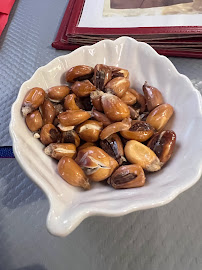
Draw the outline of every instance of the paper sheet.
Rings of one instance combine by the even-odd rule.
[[[115,28],[138,27],[142,27],[179,26],[202,26],[202,14],[193,13],[195,14],[189,14],[165,15],[165,7],[158,7],[147,9],[149,8],[141,9],[136,9],[135,14],[129,14],[135,11],[132,9],[110,9],[110,0],[97,0],[99,1],[91,0],[86,0],[78,27],[82,27],[103,28]],[[161,12],[164,10],[164,13]],[[148,15],[149,9],[150,11]]]

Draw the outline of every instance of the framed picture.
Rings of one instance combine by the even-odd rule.
[[[202,13],[202,0],[124,0],[126,1],[118,0],[105,0],[103,15],[107,17],[110,16],[117,16],[115,15],[124,16],[146,16],[161,15],[184,14],[198,14]]]

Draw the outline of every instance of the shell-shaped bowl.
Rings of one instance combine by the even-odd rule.
[[[46,194],[50,203],[50,208],[47,219],[47,228],[53,235],[66,236],[71,232],[86,218],[92,215],[119,216],[138,210],[151,208],[163,205],[173,200],[176,196],[196,183],[201,176],[202,158],[202,107],[201,96],[186,76],[179,74],[171,62],[165,57],[159,55],[148,45],[128,37],[121,37],[114,41],[104,40],[94,45],[82,47],[67,55],[61,56],[56,58],[46,65],[37,69],[33,76],[21,86],[18,96],[12,107],[10,127],[10,132],[13,142],[13,148],[16,159],[27,174]],[[141,92],[145,81],[159,89],[162,93],[166,103],[170,104],[175,108],[175,113],[168,127],[174,130],[177,136],[177,144],[172,158],[161,171],[149,174],[145,187],[123,190],[114,190],[110,187],[99,183],[92,184],[92,190],[86,191],[72,186],[65,182],[57,173],[57,163],[43,152],[43,146],[38,140],[34,139],[32,134],[28,129],[21,114],[21,107],[24,96],[29,89],[35,87],[40,87],[44,89],[57,85],[64,84],[64,73],[73,66],[84,64],[94,67],[97,63],[118,66],[128,69],[130,73],[131,86]]]

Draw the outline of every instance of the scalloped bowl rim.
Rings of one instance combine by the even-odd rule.
[[[43,190],[47,197],[50,203],[50,207],[47,219],[47,226],[50,232],[56,235],[61,236],[65,236],[75,229],[84,219],[90,216],[94,215],[111,216],[111,217],[120,216],[139,210],[143,210],[153,208],[164,205],[170,202],[175,198],[181,193],[188,189],[192,186],[198,181],[201,176],[202,172],[202,156],[197,170],[197,172],[190,182],[183,186],[183,185],[177,187],[166,194],[162,195],[160,200],[158,199],[152,202],[147,201],[139,205],[130,205],[121,209],[116,211],[112,210],[100,209],[95,209],[91,208],[90,210],[86,207],[85,211],[81,215],[67,231],[63,232],[54,231],[54,229],[50,223],[49,220],[51,214],[52,204],[54,204],[53,199],[53,194],[49,192],[49,183],[43,182],[38,179],[32,175],[32,170],[28,167],[23,165],[23,160],[20,154],[18,147],[18,139],[15,133],[15,108],[19,101],[21,93],[21,90],[27,82],[31,81],[37,74],[45,69],[49,66],[53,64],[56,60],[68,57],[71,53],[71,55],[77,54],[78,51],[82,50],[95,48],[99,46],[103,43],[108,43],[115,44],[120,41],[124,42],[130,40],[130,42],[134,42],[144,46],[157,58],[162,58],[164,62],[167,62],[167,64],[172,71],[176,73],[176,75],[183,77],[187,82],[195,97],[198,101],[199,106],[200,116],[202,119],[202,100],[201,95],[197,89],[195,89],[190,80],[184,75],[180,74],[170,60],[164,56],[160,55],[149,45],[143,42],[139,42],[132,38],[128,37],[121,37],[113,41],[106,39],[99,42],[93,45],[87,46],[83,46],[77,49],[69,54],[60,56],[54,59],[45,65],[38,68],[34,73],[30,79],[24,82],[21,86],[17,97],[15,102],[13,103],[11,111],[11,119],[9,127],[9,131],[13,142],[13,151],[16,158],[18,162],[23,169],[30,178]]]

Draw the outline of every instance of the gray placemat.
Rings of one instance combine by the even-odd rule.
[[[18,165],[15,159],[0,160],[0,269],[7,270],[104,270],[202,270],[202,212],[201,208],[202,202],[202,180],[193,187],[179,196],[173,201],[167,205],[154,209],[136,212],[122,217],[113,218],[105,217],[91,217],[87,219],[73,232],[67,237],[63,239],[51,236],[47,231],[45,223],[48,210],[48,201],[40,189],[27,178]]]
[[[20,0],[22,1],[16,0],[10,16],[8,24],[5,29],[0,38],[0,99],[1,103],[0,110],[0,117],[1,121],[0,132],[0,146],[7,146],[12,145],[8,130],[8,126],[10,121],[10,111],[12,103],[15,101],[20,87],[23,82],[29,79],[38,67],[46,64],[57,56],[67,54],[69,51],[58,51],[50,46],[56,35],[68,1],[64,0],[55,1],[51,0]]]

